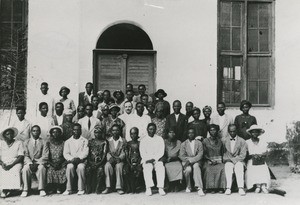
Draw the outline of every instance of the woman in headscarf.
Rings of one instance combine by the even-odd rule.
[[[268,193],[268,189],[270,185],[270,181],[271,179],[269,170],[267,165],[266,162],[267,142],[263,139],[264,137],[264,129],[257,125],[252,125],[247,131],[251,137],[252,138],[246,141],[248,147],[249,159],[247,163],[247,168],[245,178],[247,189],[250,189],[254,187],[256,193],[260,193],[261,191],[264,193]]]
[[[205,189],[211,191],[213,194],[216,190],[223,193],[225,188],[226,188],[226,181],[225,177],[224,164],[222,160],[223,152],[223,145],[219,135],[219,131],[220,129],[218,125],[212,124],[209,127],[209,135],[211,136],[203,140],[204,160],[204,178],[203,176],[204,185]]]
[[[207,127],[206,123],[202,120],[199,119],[201,114],[201,110],[199,108],[195,107],[194,107],[192,111],[192,115],[194,119],[192,122],[188,123],[187,128],[187,129],[192,128],[194,129],[196,138],[197,139],[202,141],[207,135]]]
[[[50,140],[45,143],[43,155],[44,159],[47,163],[46,162],[47,170],[47,182],[51,189],[59,194],[64,190],[64,187],[67,179],[66,178],[66,161],[64,158],[63,154],[64,144],[63,129],[59,126],[54,126],[49,130],[50,136]]]
[[[243,100],[240,105],[240,109],[242,112],[243,113],[235,117],[234,123],[237,127],[237,135],[241,137],[245,140],[249,139],[251,136],[247,132],[246,130],[250,128],[252,125],[256,125],[257,123],[257,121],[255,117],[249,114],[249,110],[250,110],[252,106],[251,102],[247,101],[248,100]]]
[[[14,139],[18,135],[18,131],[15,127],[10,127],[1,132],[0,137],[0,192],[1,192],[0,196],[3,198],[7,197],[10,193],[11,190],[21,190],[21,170],[23,165],[24,155],[24,150],[22,142]]]
[[[104,166],[106,162],[106,156],[108,149],[107,142],[105,138],[104,128],[102,126],[96,125],[98,126],[95,126],[94,134],[95,138],[90,140],[88,144],[89,150],[89,154],[87,159],[86,172],[86,193],[92,193],[97,192],[95,193],[100,194],[105,188],[105,183]]]
[[[178,192],[179,190],[181,180],[182,182],[183,176],[183,169],[181,161],[179,157],[180,148],[181,146],[181,142],[176,138],[175,133],[175,127],[170,127],[168,131],[167,132],[167,139],[165,139],[165,153],[163,159],[162,159],[165,164],[166,174],[169,184],[169,190],[172,191]]]

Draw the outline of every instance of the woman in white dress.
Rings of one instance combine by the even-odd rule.
[[[264,132],[265,132],[262,128],[257,125],[253,125],[246,131],[251,135],[250,139],[246,141],[248,146],[249,158],[250,158],[248,162],[247,161],[246,180],[246,185],[248,190],[253,188],[254,186],[255,188],[255,192],[260,194],[261,190],[264,193],[268,193],[268,189],[270,185],[270,179],[271,179],[268,167],[265,160],[266,159],[267,145],[267,144],[263,136]]]
[[[22,142],[14,139],[18,135],[18,131],[15,127],[10,127],[1,132],[0,139],[0,187],[1,197],[3,198],[9,195],[10,190],[21,190],[21,173],[22,165],[24,158],[24,150]]]

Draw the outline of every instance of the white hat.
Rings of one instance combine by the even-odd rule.
[[[257,125],[253,125],[248,129],[245,131],[250,134],[252,134],[250,132],[254,130],[260,130],[261,134],[265,133],[265,130],[261,127]]]
[[[14,139],[18,134],[18,129],[14,127],[9,127],[7,128],[1,132],[0,137],[0,139],[4,139],[3,138],[4,133],[8,130],[13,130],[14,134]]]

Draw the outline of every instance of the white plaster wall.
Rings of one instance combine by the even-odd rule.
[[[50,86],[50,93],[58,97],[58,90],[62,85],[66,85],[72,90],[70,96],[77,104],[77,93],[84,90],[85,83],[92,80],[93,70],[92,65],[93,59],[92,52],[101,33],[112,24],[123,22],[130,22],[139,26],[148,34],[157,53],[157,88],[164,88],[168,94],[167,100],[171,102],[178,98],[184,103],[191,99],[197,107],[202,107],[208,104],[215,108],[216,100],[217,32],[217,0],[81,0],[29,0],[29,40],[28,45],[29,49],[28,62],[28,109],[32,110],[36,95],[39,90],[39,86],[42,81],[47,81]],[[250,111],[266,129],[269,136],[269,141],[276,141],[280,142],[285,140],[285,124],[292,119],[300,119],[300,110],[297,106],[300,98],[299,56],[300,46],[300,25],[298,21],[300,17],[300,0],[276,0],[275,26],[275,75],[276,79],[275,92],[275,108],[254,108]],[[229,113],[234,116],[241,112],[237,109],[228,109]],[[6,115],[1,114],[1,121]]]

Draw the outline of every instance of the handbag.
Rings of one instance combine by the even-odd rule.
[[[252,158],[252,165],[255,165],[253,166],[257,165],[261,165],[265,164],[266,160],[266,156],[264,155],[253,155]]]

